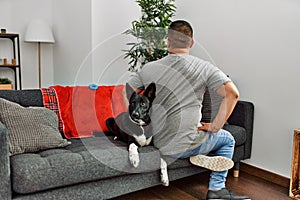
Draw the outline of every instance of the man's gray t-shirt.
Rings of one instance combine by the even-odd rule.
[[[131,77],[128,83],[136,88],[145,88],[152,82],[156,82],[156,97],[153,103],[151,115],[152,125],[154,133],[154,145],[165,155],[170,155],[182,153],[194,149],[204,142],[210,133],[203,131],[197,131],[198,124],[201,119],[201,111],[203,95],[207,87],[212,91],[216,91],[220,86],[226,82],[231,81],[224,73],[215,66],[208,62],[190,55],[169,54],[169,55],[159,60],[145,64],[143,68]]]

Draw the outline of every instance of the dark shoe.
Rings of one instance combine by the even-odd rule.
[[[240,196],[236,195],[229,190],[225,188],[224,188],[220,190],[215,192],[209,190],[206,197],[206,200],[217,200],[215,199],[222,200],[251,200],[250,197],[246,196]]]

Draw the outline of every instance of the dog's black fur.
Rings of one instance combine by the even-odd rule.
[[[124,112],[120,114],[115,118],[110,118],[106,120],[106,124],[109,130],[115,135],[115,139],[117,139],[128,143],[128,146],[133,143],[140,147],[141,146],[149,145],[151,141],[152,131],[150,124],[151,120],[149,113],[153,100],[155,99],[156,87],[155,83],[151,83],[146,89],[143,93],[137,93],[126,83],[126,91],[127,97],[129,101],[128,112]]]
[[[115,118],[110,118],[106,120],[106,124],[108,128],[114,135],[115,139],[123,141],[128,144],[129,158],[130,162],[134,167],[138,167],[139,161],[138,147],[146,146],[152,143],[152,138],[153,134],[151,126],[151,120],[149,112],[156,94],[156,87],[155,83],[150,83],[143,93],[137,93],[126,83],[126,91],[127,97],[129,101],[128,112],[124,112],[120,114]],[[164,159],[161,158],[161,178],[163,185],[168,186],[169,182],[167,172],[167,164]]]

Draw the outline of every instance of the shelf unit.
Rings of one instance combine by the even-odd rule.
[[[0,33],[0,38],[7,39],[9,39],[12,43],[13,48],[13,52],[12,59],[15,59],[17,63],[13,64],[10,62],[6,64],[2,63],[1,65],[0,63],[0,71],[2,67],[3,68],[8,68],[13,70],[14,72],[14,88],[17,89],[22,89],[21,74],[21,68],[20,51],[20,47],[19,34],[9,33]],[[1,49],[1,45],[0,47]]]

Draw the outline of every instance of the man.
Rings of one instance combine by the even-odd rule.
[[[128,82],[131,87],[136,91],[140,91],[153,81],[157,86],[157,93],[155,101],[153,103],[153,110],[151,116],[154,133],[154,145],[160,150],[162,154],[177,158],[189,158],[192,163],[212,170],[209,183],[209,189],[206,199],[251,199],[246,196],[238,196],[226,189],[225,183],[228,171],[233,165],[232,159],[235,141],[231,134],[225,130],[221,129],[233,110],[238,100],[239,93],[232,81],[220,70],[209,62],[200,59],[189,54],[190,49],[194,44],[192,27],[187,21],[179,20],[171,23],[168,32],[167,44],[169,55],[157,61],[146,63],[144,67],[130,78]],[[200,122],[201,118],[201,111],[203,96],[207,87],[221,97],[221,102],[215,117],[211,123]],[[213,157],[205,156],[212,151],[216,156]]]

